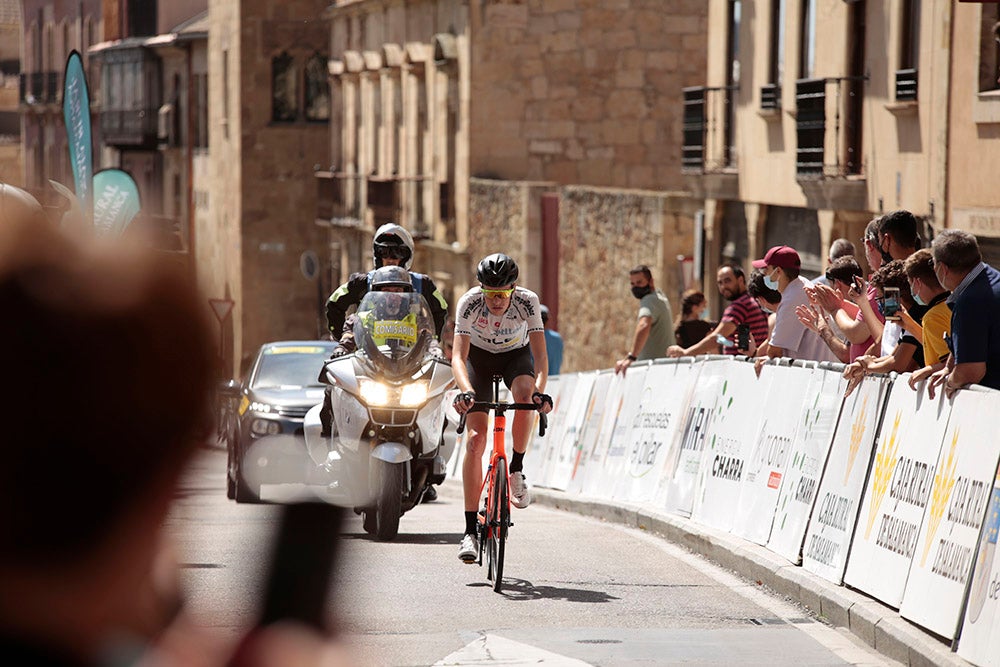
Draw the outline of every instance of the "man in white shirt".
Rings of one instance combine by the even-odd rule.
[[[763,259],[753,261],[753,267],[763,270],[765,283],[769,288],[778,290],[782,296],[770,342],[769,357],[787,357],[800,360],[839,361],[819,335],[809,329],[800,322],[795,312],[797,306],[810,304],[804,288],[811,284],[800,275],[801,261],[797,251],[788,246],[775,246],[768,251]]]

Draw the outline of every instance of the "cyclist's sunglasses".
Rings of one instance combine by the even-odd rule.
[[[381,258],[398,259],[402,260],[408,256],[409,250],[405,246],[395,245],[384,245],[380,244],[375,246],[375,253],[377,257]]]
[[[492,289],[481,287],[481,291],[486,298],[508,298],[511,296],[515,289],[514,287],[507,289]]]

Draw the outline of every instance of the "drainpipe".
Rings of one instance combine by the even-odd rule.
[[[949,1],[949,17],[947,39],[948,58],[947,63],[946,91],[945,98],[947,102],[944,109],[945,119],[945,144],[941,164],[944,177],[944,181],[941,190],[943,201],[939,204],[942,211],[942,227],[947,228],[950,215],[949,186],[950,180],[949,166],[951,129],[950,122],[952,98],[953,61],[954,57],[954,37],[955,3]]]
[[[197,267],[195,251],[195,206],[193,186],[193,154],[195,123],[194,103],[195,99],[193,80],[193,53],[192,42],[186,43],[187,85],[186,123],[187,127],[185,146],[187,169],[187,176],[185,186],[187,197],[188,219],[188,240],[189,270],[194,278],[197,279]]]

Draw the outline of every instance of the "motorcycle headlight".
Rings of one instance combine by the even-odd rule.
[[[420,382],[416,382],[403,386],[400,395],[400,406],[413,407],[420,405],[425,402],[428,394],[428,384],[425,380]]]
[[[276,421],[258,418],[252,420],[250,427],[252,433],[259,436],[270,435],[276,435],[281,433],[281,424]]]
[[[270,413],[272,410],[272,406],[266,403],[254,401],[249,404],[249,409],[254,412],[265,413]]]
[[[361,397],[368,405],[375,406],[385,406],[389,401],[389,390],[387,386],[381,383],[369,380],[363,380],[359,386],[359,392]]]

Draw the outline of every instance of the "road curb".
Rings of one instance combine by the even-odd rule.
[[[975,667],[951,651],[949,645],[899,616],[897,611],[869,597],[843,586],[837,586],[790,563],[763,547],[675,515],[657,512],[645,507],[576,496],[555,490],[531,487],[533,503],[649,531],[702,555],[714,562],[803,605],[834,626],[845,628],[883,655],[911,667]]]

